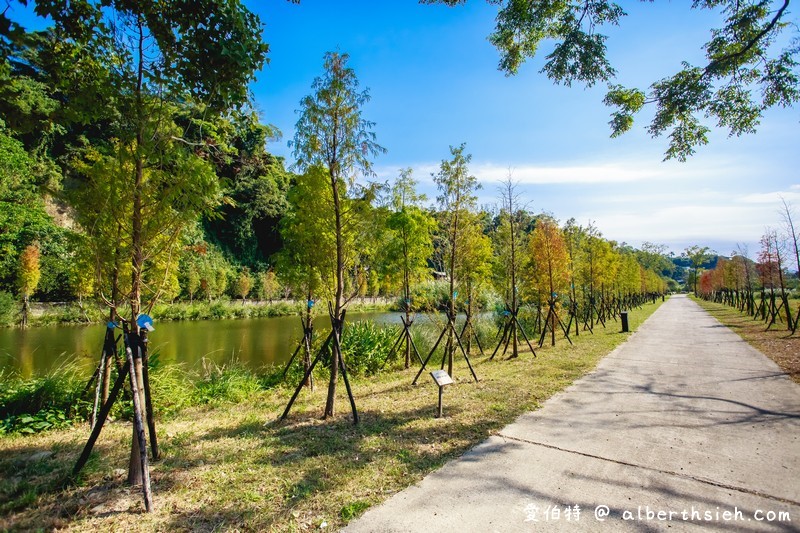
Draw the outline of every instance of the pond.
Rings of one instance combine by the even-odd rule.
[[[302,327],[298,316],[232,320],[159,322],[155,324],[155,330],[149,336],[151,353],[158,353],[161,361],[165,363],[180,362],[191,368],[202,364],[203,358],[222,365],[236,360],[253,369],[288,361],[302,336]],[[96,324],[88,326],[49,326],[24,329],[14,328],[0,328],[0,370],[18,370],[23,377],[44,374],[64,364],[76,363],[89,376],[99,361],[105,330],[105,325]],[[348,313],[347,322],[370,320],[380,324],[400,324],[400,313]],[[315,321],[315,335],[325,335],[329,330],[329,319],[321,315]]]

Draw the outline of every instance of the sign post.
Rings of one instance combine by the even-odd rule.
[[[438,409],[436,417],[441,419],[443,416],[442,404],[443,390],[445,386],[453,383],[452,379],[445,370],[441,369],[442,370],[437,370],[430,373],[438,388]]]

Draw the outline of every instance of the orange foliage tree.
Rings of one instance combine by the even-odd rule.
[[[540,217],[536,222],[534,230],[529,241],[530,279],[532,289],[545,299],[555,312],[548,314],[549,326],[551,330],[551,342],[555,346],[555,330],[558,318],[558,297],[568,291],[570,279],[569,256],[563,234],[555,221],[549,217]]]
[[[27,324],[29,309],[29,301],[30,297],[38,285],[41,274],[40,265],[40,253],[38,245],[34,243],[27,246],[20,255],[19,262],[18,280],[20,291],[23,301],[21,324],[24,328]]]

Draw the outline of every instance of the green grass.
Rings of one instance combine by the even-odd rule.
[[[131,436],[130,423],[116,422],[105,427],[89,467],[79,485],[60,489],[58,483],[74,462],[88,434],[85,427],[48,432],[32,437],[12,436],[0,439],[0,529],[65,528],[78,531],[103,530],[254,530],[297,531],[326,525],[333,530],[473,447],[527,411],[537,408],[548,398],[594,368],[600,359],[628,337],[611,321],[606,329],[596,328],[594,336],[583,332],[572,347],[561,338],[556,347],[537,348],[538,358],[526,352],[514,360],[473,356],[473,363],[481,381],[474,383],[462,358],[458,358],[454,373],[455,382],[444,394],[444,419],[435,419],[437,392],[426,372],[416,387],[410,384],[418,368],[388,371],[351,380],[362,423],[353,426],[343,385],[337,391],[337,414],[333,419],[320,420],[325,400],[324,374],[319,376],[315,391],[303,390],[285,423],[278,422],[295,383],[266,390],[260,388],[239,402],[236,398],[189,407],[159,420],[159,438],[164,458],[152,466],[155,513],[142,514],[141,494],[124,485]],[[632,311],[629,316],[633,331],[659,304]],[[214,399],[225,386],[208,385]],[[36,458],[38,452],[52,450],[54,455]]]
[[[21,379],[17,374],[0,370],[0,435],[11,433],[31,434],[51,429],[63,428],[71,425],[73,420],[85,420],[89,410],[88,402],[82,397],[85,381],[75,365],[65,365],[44,376],[31,379]]]

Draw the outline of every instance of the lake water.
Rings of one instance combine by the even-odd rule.
[[[254,369],[269,365],[288,361],[302,336],[302,327],[298,316],[234,320],[160,322],[155,324],[155,330],[149,336],[151,353],[158,352],[162,362],[180,362],[192,367],[202,364],[204,358],[222,364],[233,361],[239,361]],[[43,374],[63,364],[74,361],[89,375],[98,364],[105,332],[105,325],[98,324],[87,326],[52,326],[23,329],[15,328],[0,328],[0,369],[19,371],[25,377]],[[347,315],[347,323],[366,320],[382,323],[400,324],[400,313],[353,313]],[[315,335],[326,335],[331,323],[326,315],[315,318]],[[421,322],[428,321],[420,315]]]

